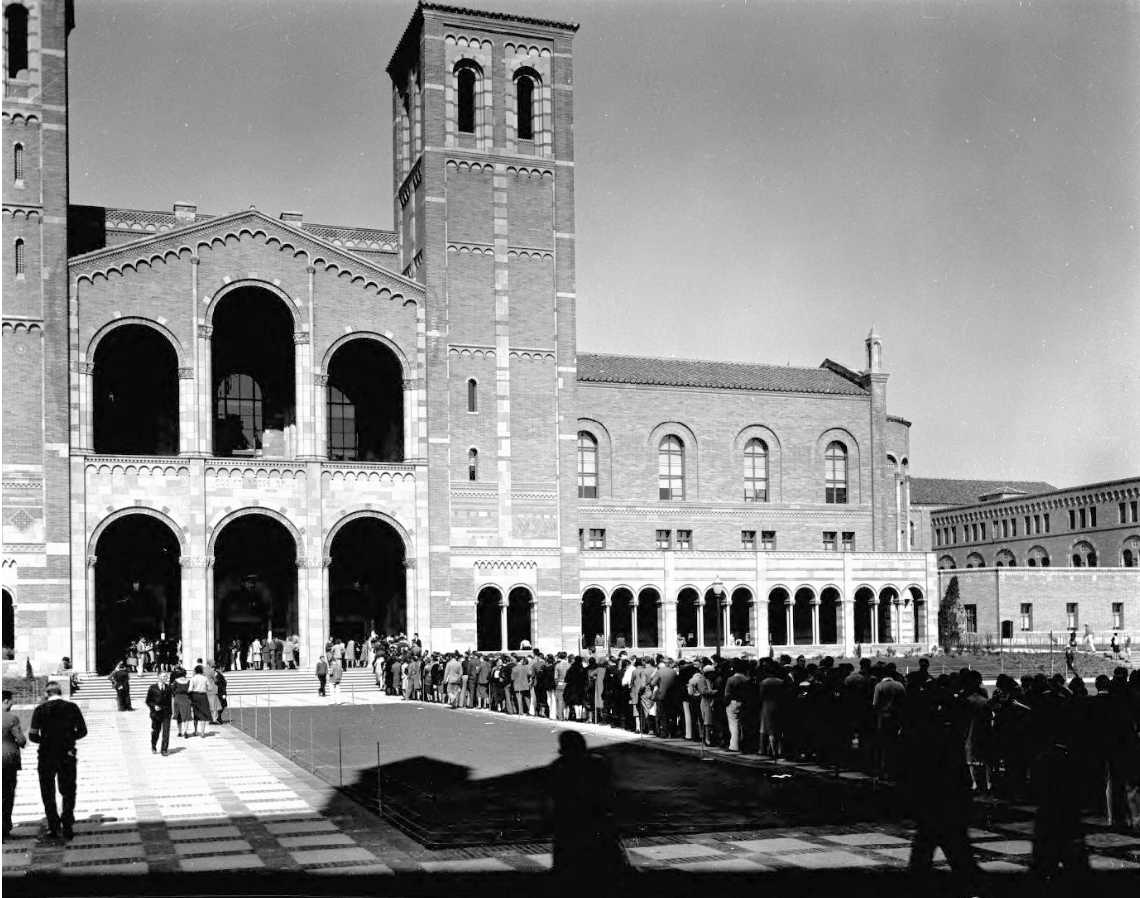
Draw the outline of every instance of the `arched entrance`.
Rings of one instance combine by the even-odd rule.
[[[899,641],[901,605],[897,591],[891,587],[887,587],[880,591],[878,612],[879,618],[879,643],[895,643]]]
[[[926,611],[926,603],[923,591],[918,586],[910,586],[909,590],[914,617],[914,642],[922,644],[927,642]]]
[[[800,645],[810,645],[814,643],[813,620],[813,602],[815,598],[814,592],[808,587],[801,587],[796,591],[792,617],[794,643]]]
[[[350,520],[338,529],[330,545],[329,594],[330,635],[347,641],[351,638],[358,646],[373,633],[391,636],[407,632],[407,613],[404,539],[392,525],[376,517],[366,516]]]
[[[729,645],[736,645],[738,640],[740,645],[750,646],[755,644],[755,635],[752,631],[752,611],[753,597],[750,589],[740,587],[732,592],[729,616],[730,637],[727,641]]]
[[[618,649],[623,649],[631,647],[633,643],[633,594],[629,589],[622,587],[614,590],[611,596],[611,647]]]
[[[510,590],[508,597],[507,616],[507,644],[508,650],[519,650],[524,642],[530,643],[533,647],[533,633],[532,620],[534,605],[534,597],[530,590],[525,587],[517,586]]]
[[[604,611],[605,594],[600,588],[592,587],[583,592],[581,617],[582,633],[582,646],[584,651],[590,651],[597,645],[604,635]]]
[[[872,620],[874,591],[868,587],[862,587],[856,591],[854,606],[854,641],[858,644],[872,644],[873,636]]]
[[[677,602],[677,631],[679,639],[683,639],[683,645],[689,647],[699,645],[699,629],[698,625],[699,603],[699,595],[695,589],[688,587],[679,592]]]
[[[14,601],[12,595],[7,589],[3,589],[3,660],[10,660],[14,658],[15,646],[15,618]]]
[[[266,458],[287,458],[293,455],[292,437],[296,422],[294,320],[281,298],[262,287],[242,286],[225,295],[219,302],[212,319],[212,394],[214,403],[213,442],[215,455],[262,456]]]
[[[717,596],[711,588],[704,593],[704,603],[701,610],[703,626],[704,645],[711,648],[716,648],[719,635],[719,648],[729,643],[728,636],[724,631],[723,604],[728,596]]]
[[[179,410],[178,357],[169,340],[154,328],[140,324],[125,324],[114,329],[99,341],[94,353],[92,381],[93,418],[93,447],[97,453],[169,456],[177,455],[179,450]]]
[[[776,587],[770,591],[768,605],[768,628],[770,644],[774,646],[782,646],[790,644],[788,629],[788,621],[786,605],[789,599],[789,592],[784,587]]]
[[[107,673],[126,656],[128,646],[143,637],[172,655],[181,637],[181,547],[178,539],[165,522],[147,514],[127,514],[110,522],[99,536],[95,546],[95,666],[98,673]]]
[[[494,586],[486,586],[480,590],[477,597],[476,618],[476,643],[478,651],[500,652],[504,650],[502,627],[502,592]]]
[[[840,594],[836,587],[826,587],[821,594],[820,617],[820,643],[824,645],[833,645],[839,643],[839,634],[841,622],[842,606]]]
[[[337,350],[329,363],[327,396],[328,418],[327,454],[330,459],[398,463],[404,459],[403,374],[399,361],[390,349],[375,339],[358,338],[350,340]]]
[[[660,647],[660,622],[659,618],[661,603],[660,593],[654,588],[648,587],[641,590],[638,595],[637,634],[637,644],[639,648]]]
[[[250,513],[237,518],[226,524],[217,536],[214,547],[215,653],[221,647],[228,647],[235,638],[241,642],[243,652],[255,636],[263,641],[270,635],[283,639],[299,633],[297,593],[297,546],[294,536],[284,524],[266,514]]]

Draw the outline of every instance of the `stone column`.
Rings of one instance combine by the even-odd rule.
[[[197,430],[197,390],[195,378],[195,368],[191,366],[178,368],[179,416],[179,455],[190,456],[197,454],[198,441]]]
[[[891,632],[891,641],[897,645],[902,642],[902,625],[903,619],[901,599],[895,598],[892,603]]]
[[[213,455],[213,421],[214,415],[212,357],[212,335],[213,327],[209,325],[199,325],[197,329],[198,339],[197,371],[196,378],[198,394],[198,448],[200,454],[208,456]]]
[[[533,597],[528,602],[530,625],[530,641],[533,646],[538,647],[538,603]]]
[[[500,651],[504,652],[508,650],[508,597],[504,594],[500,601],[500,639],[501,647]]]
[[[94,447],[93,436],[93,376],[94,366],[93,362],[79,362],[78,371],[80,402],[78,443],[76,448],[81,451],[93,451]],[[77,665],[79,659],[75,659]]]
[[[405,378],[402,383],[403,389],[402,394],[403,406],[404,442],[402,459],[419,458],[419,450],[418,431],[419,417],[417,413],[419,380],[413,378]]]
[[[696,641],[698,646],[702,647],[706,647],[706,638],[704,630],[704,615],[703,611],[705,604],[705,597],[699,596],[696,602]]]
[[[820,612],[822,601],[819,597],[813,597],[811,603],[812,645],[816,646],[820,645]]]
[[[181,634],[168,634],[169,637],[181,639],[183,649],[181,656],[183,663],[190,666],[197,657],[206,658],[213,647],[214,617],[213,556],[182,556],[179,560],[181,567],[180,589],[181,593]]]
[[[794,641],[794,596],[789,595],[785,602],[786,626],[786,644],[790,646],[795,644]]]
[[[759,614],[760,612],[760,600],[753,596],[749,601],[749,637],[758,654],[762,650],[761,646]]]
[[[97,555],[88,555],[86,561],[86,644],[85,659],[74,658],[75,667],[79,667],[81,662],[85,671],[94,671],[96,667],[96,643],[95,632],[96,622],[95,617],[96,611],[95,570],[97,562]]]
[[[603,637],[605,645],[608,649],[611,645],[611,628],[612,598],[606,597],[602,601],[603,619]]]
[[[727,592],[721,601],[721,608],[722,632],[724,635],[724,645],[727,646],[734,644],[730,628],[732,596]]]
[[[315,457],[315,451],[313,445],[313,424],[312,420],[313,398],[312,346],[310,340],[310,334],[306,331],[296,331],[293,336],[295,348],[295,366],[294,431],[295,435],[294,448],[295,457],[299,459],[311,459]]]
[[[313,379],[314,395],[313,407],[314,411],[314,451],[317,457],[324,459],[329,458],[328,431],[328,376],[324,374],[316,374]]]
[[[630,646],[632,650],[638,648],[638,621],[639,599],[635,594],[630,600],[631,616],[631,631]]]
[[[878,613],[879,601],[878,597],[872,597],[869,602],[871,629],[871,644],[879,644],[879,617]]]

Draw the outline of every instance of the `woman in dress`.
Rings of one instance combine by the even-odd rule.
[[[172,709],[173,718],[176,724],[178,738],[187,736],[186,727],[193,721],[193,713],[188,691],[190,681],[184,669],[179,665],[172,673],[171,683],[173,692]]]
[[[204,736],[206,729],[206,724],[212,719],[211,714],[208,694],[209,688],[209,679],[204,675],[203,665],[196,665],[193,674],[190,678],[188,688],[188,693],[192,711],[193,723],[193,733],[188,735],[198,735],[198,723],[202,723],[202,731]]]
[[[255,670],[262,670],[262,645],[260,639],[256,635],[250,646],[250,650],[252,663]]]

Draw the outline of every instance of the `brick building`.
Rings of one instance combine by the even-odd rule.
[[[837,652],[862,644],[921,644],[933,639],[935,557],[914,547],[908,528],[909,422],[888,414],[881,339],[872,329],[860,372],[831,361],[804,368],[590,355],[576,346],[572,24],[421,3],[391,57],[394,232],[308,223],[300,212],[207,215],[180,201],[170,213],[68,205],[66,72],[70,1],[5,2],[4,191],[3,575],[6,642],[42,670],[70,654],[79,669],[105,668],[139,634],[182,640],[188,658],[270,631],[300,636],[305,660],[333,633],[359,639],[370,630],[418,632],[428,647],[517,648],[525,639],[550,651],[598,644],[674,648],[730,643]]]
[[[912,477],[909,482],[909,521],[911,544],[915,549],[922,551],[934,551],[934,535],[931,523],[931,515],[935,512],[950,508],[972,505],[980,501],[982,496],[991,496],[1011,489],[1024,496],[1053,491],[1056,487],[1044,482],[1002,481],[966,479],[928,478]]]

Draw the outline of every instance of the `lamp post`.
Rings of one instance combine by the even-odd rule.
[[[723,599],[725,592],[724,584],[718,575],[711,586],[716,602],[716,649],[715,656],[719,658],[721,654],[722,635]]]

